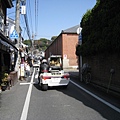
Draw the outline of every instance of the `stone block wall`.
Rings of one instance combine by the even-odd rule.
[[[87,63],[86,62],[91,66],[92,84],[93,83],[97,84],[107,89],[109,88],[109,89],[117,92],[120,93],[120,58],[119,54],[103,54],[105,53],[98,55],[95,56],[83,57],[83,63]],[[110,69],[114,69],[115,72],[112,74],[110,71],[112,70]]]

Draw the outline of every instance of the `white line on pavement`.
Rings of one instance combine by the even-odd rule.
[[[20,83],[20,85],[26,85],[29,84],[27,85],[34,84],[36,83],[34,82],[29,82],[27,83]]]
[[[99,97],[87,90],[81,86],[70,80],[70,82],[74,84],[76,86],[84,91],[93,97],[100,101],[106,105],[110,107],[116,111],[120,113],[120,109],[109,103]]]
[[[32,89],[33,84],[30,84],[29,87],[26,98],[23,109],[20,120],[27,120],[27,115],[29,106],[30,100]],[[32,75],[31,82],[29,83],[33,83],[34,73],[35,75],[35,68]]]

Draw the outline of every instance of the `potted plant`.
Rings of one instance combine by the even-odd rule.
[[[2,92],[1,85],[0,83],[0,94]]]
[[[2,91],[5,91],[8,85],[8,73],[4,73],[2,77],[2,81],[1,86]]]

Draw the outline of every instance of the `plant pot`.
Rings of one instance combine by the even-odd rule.
[[[0,94],[2,92],[1,85],[0,86]]]
[[[7,85],[2,85],[1,88],[2,91],[5,91],[7,89]]]

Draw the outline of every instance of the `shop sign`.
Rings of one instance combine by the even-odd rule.
[[[21,64],[20,67],[20,75],[23,76],[24,76],[24,64]]]

